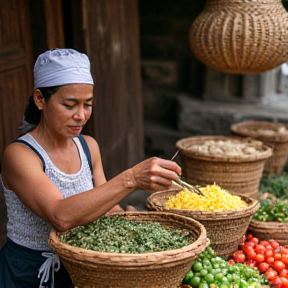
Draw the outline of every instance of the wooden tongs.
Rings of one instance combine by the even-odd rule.
[[[180,177],[174,182],[176,182],[181,186],[184,188],[187,188],[190,192],[197,193],[197,194],[202,196],[204,197],[203,193],[196,187],[190,184],[189,184],[181,179],[181,177]],[[174,161],[178,154],[181,149],[178,149],[171,159],[171,161]]]

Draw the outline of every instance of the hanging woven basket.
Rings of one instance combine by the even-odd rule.
[[[195,20],[192,24],[189,31],[189,39],[190,47],[196,58],[208,66],[219,71],[232,74],[248,74],[261,73],[272,69],[280,65],[288,60],[288,14],[280,0],[207,0],[203,11]]]

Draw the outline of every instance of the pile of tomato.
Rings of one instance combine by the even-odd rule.
[[[263,240],[261,241],[257,238],[250,234],[249,234],[240,246],[241,250],[236,251],[233,255],[228,261],[230,264],[237,263],[242,263],[252,267],[257,267],[260,273],[265,274],[268,280],[271,287],[280,288],[288,288],[288,246],[281,246],[277,241],[273,240]]]

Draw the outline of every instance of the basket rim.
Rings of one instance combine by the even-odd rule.
[[[271,135],[264,134],[259,131],[259,132],[254,130],[250,132],[247,128],[254,125],[259,126],[259,128],[265,127],[271,127],[272,129],[276,126],[283,127],[287,128],[285,124],[281,122],[258,121],[242,121],[244,122],[235,123],[230,126],[230,130],[234,133],[239,135],[251,137],[257,137],[257,139],[263,139],[263,141],[278,142],[287,142],[288,140],[288,130],[282,133],[276,131]]]
[[[176,146],[180,151],[180,155],[186,156],[190,158],[207,161],[212,162],[224,162],[237,163],[241,162],[243,163],[247,162],[264,161],[268,158],[272,156],[273,149],[260,140],[257,140],[250,137],[231,136],[213,135],[203,135],[201,136],[192,136],[181,139],[176,142]],[[242,142],[253,141],[257,141],[261,142],[264,150],[263,152],[256,155],[236,156],[225,156],[217,154],[212,155],[203,153],[195,152],[187,149],[187,143],[195,142],[200,143],[207,140],[238,140]]]
[[[121,212],[114,214],[108,217],[118,216],[141,215],[156,214],[168,217],[170,219],[176,218],[183,221],[183,225],[186,222],[195,224],[200,231],[198,238],[193,242],[181,248],[164,251],[140,253],[114,253],[94,251],[72,246],[64,243],[59,240],[59,236],[66,232],[58,232],[52,228],[48,242],[51,249],[61,257],[61,251],[65,251],[78,260],[83,260],[83,256],[85,256],[85,262],[89,263],[111,265],[121,264],[121,266],[137,266],[150,265],[156,262],[165,263],[174,262],[195,256],[195,251],[201,247],[203,251],[211,243],[207,237],[206,228],[198,221],[185,216],[166,212],[152,211],[145,212],[139,211],[131,211],[127,212]]]
[[[279,229],[283,229],[288,231],[288,223],[273,221],[260,221],[255,219],[251,219],[250,223],[249,224],[250,227],[260,228]]]
[[[236,194],[230,193],[233,195],[239,196],[247,203],[248,199],[251,203],[250,205],[244,208],[240,209],[229,210],[225,211],[226,210],[218,211],[220,210],[210,211],[203,211],[184,209],[168,208],[161,205],[157,205],[153,199],[156,196],[167,193],[176,193],[181,191],[181,189],[172,189],[170,190],[165,190],[156,192],[150,195],[147,199],[146,203],[155,209],[160,209],[166,211],[170,213],[182,213],[186,215],[190,213],[191,217],[195,217],[197,221],[199,219],[196,217],[202,218],[206,221],[226,219],[232,219],[239,218],[239,215],[234,214],[238,212],[242,212],[241,217],[251,215],[255,213],[260,207],[260,203],[257,199],[244,195],[240,194]]]

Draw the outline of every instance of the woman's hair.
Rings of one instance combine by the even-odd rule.
[[[28,103],[25,110],[23,119],[22,124],[19,128],[19,131],[21,135],[25,134],[32,130],[39,124],[41,116],[41,110],[39,110],[34,101],[33,95],[32,94],[29,98]],[[52,87],[36,88],[39,89],[46,103],[48,102],[52,95],[56,93],[58,90],[60,86],[54,86]]]

